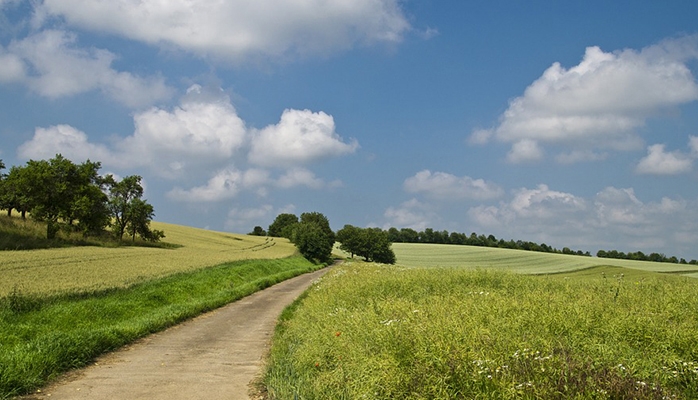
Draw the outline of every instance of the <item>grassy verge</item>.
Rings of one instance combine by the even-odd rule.
[[[63,371],[84,365],[102,353],[115,349],[150,333],[158,331],[201,313],[218,307],[286,279],[319,268],[299,256],[281,259],[238,261],[192,272],[182,273],[120,289],[112,289],[91,293],[68,294],[54,297],[42,297],[14,292],[0,299],[0,399],[25,393],[43,385]]]
[[[348,262],[328,273],[293,310],[292,316],[285,315],[277,329],[264,381],[270,399],[460,399],[483,398],[502,399],[645,399],[698,398],[698,282],[691,278],[637,271],[626,277],[611,268],[583,271],[581,275],[524,276],[506,271],[391,267]]]

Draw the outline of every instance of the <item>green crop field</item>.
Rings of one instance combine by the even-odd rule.
[[[296,252],[295,246],[285,239],[263,237],[217,232],[157,222],[152,222],[152,228],[165,231],[165,242],[181,246],[173,249],[128,246],[111,248],[90,246],[16,251],[0,251],[0,297],[17,290],[25,294],[50,294],[81,291],[91,291],[117,287],[125,287],[138,282],[237,260],[254,259],[271,259],[287,257]]]
[[[398,266],[352,262],[336,267],[284,313],[277,329],[263,383],[269,399],[394,399],[698,399],[698,281],[687,265],[649,263],[463,246],[394,244]]]
[[[442,267],[487,268],[504,269],[519,273],[532,274],[547,274],[574,271],[600,266],[613,266],[654,272],[675,273],[691,276],[698,276],[698,266],[694,265],[625,260],[579,256],[484,247],[450,245],[394,243],[392,247],[396,255],[398,264],[410,267]]]

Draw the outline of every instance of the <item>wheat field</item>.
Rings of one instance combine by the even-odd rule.
[[[398,265],[410,267],[460,267],[489,269],[490,268],[511,270],[518,273],[533,274],[547,274],[568,272],[601,266],[613,266],[654,272],[673,273],[694,277],[698,277],[698,266],[693,265],[626,260],[579,256],[484,247],[450,245],[428,244],[394,243],[392,247],[396,255]]]
[[[129,246],[113,248],[97,247],[76,247],[20,251],[0,251],[0,297],[16,291],[26,294],[53,294],[69,292],[83,292],[118,287],[125,287],[141,281],[220,264],[225,262],[248,259],[269,259],[287,257],[297,252],[295,248],[287,239],[252,236],[212,231],[158,222],[152,222],[152,228],[165,231],[166,236],[163,241],[182,247],[170,249]]]

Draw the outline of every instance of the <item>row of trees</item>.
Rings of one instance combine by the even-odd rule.
[[[387,264],[394,264],[396,261],[396,257],[391,247],[391,241],[387,232],[379,228],[361,228],[350,225],[346,225],[337,232],[337,240],[341,243],[340,248],[353,256],[356,255],[363,257],[365,261],[370,261]]]
[[[102,176],[98,173],[102,163],[87,160],[81,164],[76,164],[59,154],[50,160],[30,160],[23,166],[14,166],[5,174],[0,174],[0,209],[6,210],[9,217],[14,209],[20,213],[23,219],[29,214],[33,219],[46,223],[46,235],[49,240],[55,238],[62,224],[76,231],[82,232],[84,236],[95,236],[103,234],[110,226],[115,236],[121,240],[126,232],[135,241],[136,234],[147,241],[158,241],[165,235],[162,231],[150,229],[150,223],[154,215],[154,207],[144,200],[140,176],[134,175],[126,177],[118,181],[111,175]],[[0,172],[6,168],[0,159]]]
[[[659,253],[651,253],[647,255],[640,251],[626,253],[615,250],[599,250],[597,253],[597,257],[602,258],[623,259],[643,261],[647,261],[671,263],[684,264],[698,265],[698,260],[693,259],[689,263],[683,258],[679,259],[675,256],[667,257],[666,255]]]
[[[473,233],[467,235],[463,233],[443,231],[437,231],[431,228],[427,228],[423,231],[418,231],[408,228],[399,229],[392,227],[387,230],[388,238],[389,242],[406,243],[420,243],[443,244],[466,245],[488,247],[492,247],[512,249],[553,253],[587,256],[591,256],[590,252],[584,252],[580,250],[574,251],[565,246],[561,251],[544,243],[540,244],[534,242],[518,240],[518,241],[498,239],[493,235],[486,236]]]
[[[331,260],[331,254],[335,241],[339,241],[341,249],[354,255],[362,256],[367,261],[393,264],[397,261],[395,255],[390,247],[391,243],[388,238],[388,233],[378,228],[362,228],[346,225],[335,234],[331,229],[328,220],[323,214],[315,212],[301,214],[300,219],[294,214],[286,213],[279,214],[265,232],[261,226],[256,226],[250,234],[262,236],[267,235],[275,237],[285,237],[292,241],[306,258],[314,261],[327,262]]]

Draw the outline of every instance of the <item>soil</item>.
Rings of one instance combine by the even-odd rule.
[[[258,397],[252,383],[261,375],[264,358],[267,353],[277,320],[282,310],[294,300],[328,269],[324,269],[290,279],[211,312],[205,314],[159,333],[149,336],[119,350],[101,357],[93,364],[83,369],[69,372],[49,386],[21,399],[27,400],[66,399],[153,399],[250,399]]]

